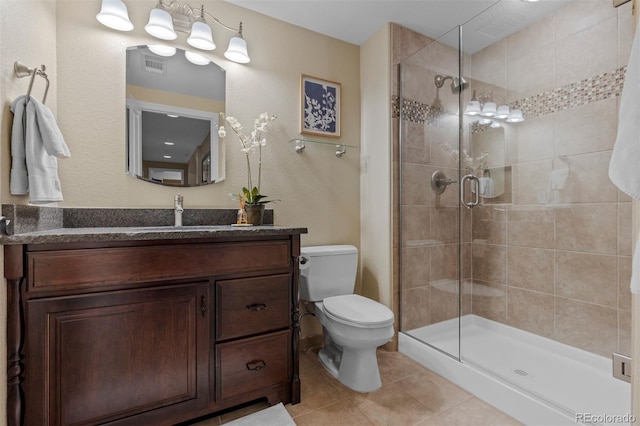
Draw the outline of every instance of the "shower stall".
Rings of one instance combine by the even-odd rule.
[[[630,423],[630,384],[612,376],[612,354],[630,355],[631,300],[629,289],[632,244],[631,201],[608,180],[608,166],[616,135],[618,106],[633,33],[631,5],[614,8],[610,1],[598,0],[531,3],[503,0],[435,41],[423,37],[423,46],[415,47],[420,36],[403,27],[393,26],[394,49],[414,46],[412,52],[393,52],[398,61],[394,105],[398,142],[397,180],[398,200],[398,238],[400,322],[399,350],[527,424]],[[550,7],[541,18],[523,28],[518,26],[530,7]]]

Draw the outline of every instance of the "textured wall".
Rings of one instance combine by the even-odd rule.
[[[207,55],[227,70],[227,111],[249,128],[259,112],[268,111],[279,116],[268,136],[268,144],[263,161],[263,192],[281,201],[274,205],[276,223],[309,227],[309,234],[303,237],[303,244],[345,243],[359,245],[359,167],[358,150],[353,150],[340,159],[336,159],[333,148],[311,144],[303,154],[296,154],[288,140],[299,136],[299,74],[306,73],[342,83],[342,142],[359,146],[360,134],[359,48],[219,1],[207,1],[204,6],[224,22],[234,24],[242,20],[252,62],[246,66],[228,62],[221,56],[232,33],[213,25],[218,49]],[[56,108],[58,121],[73,157],[59,162],[59,172],[65,199],[60,205],[78,207],[171,207],[175,189],[148,184],[125,175],[125,130],[124,97],[125,50],[127,46],[155,42],[143,29],[155,1],[128,1],[129,15],[136,29],[129,33],[113,31],[99,24],[94,18],[100,7],[100,0],[90,1],[57,1],[57,21],[32,32],[42,33],[52,47],[40,49],[41,43],[15,43],[2,59],[21,57],[26,62],[51,64],[52,90],[47,103]],[[245,164],[236,137],[231,134],[226,140],[227,178],[223,183],[202,188],[181,188],[187,208],[234,207],[227,194],[239,190],[246,180]],[[9,158],[3,156],[2,202],[27,203],[27,197],[12,197],[8,193]],[[12,20],[2,33],[9,35],[33,33],[21,28],[18,23],[26,20]],[[6,93],[7,101],[22,92],[29,82],[19,81],[13,91]],[[186,35],[180,34],[175,46],[187,48]],[[13,81],[6,66],[2,69],[4,78]],[[24,7],[20,3],[10,2],[10,9]],[[50,9],[52,2],[42,2]],[[36,7],[40,2],[27,2]]]

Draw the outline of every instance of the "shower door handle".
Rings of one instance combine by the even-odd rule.
[[[466,208],[470,209],[478,205],[480,201],[480,183],[478,178],[472,174],[464,176],[461,180],[460,189],[460,198],[461,202]],[[475,191],[470,191],[474,194],[473,201],[469,202],[465,201],[465,189],[467,181],[471,181],[472,186],[475,184]]]

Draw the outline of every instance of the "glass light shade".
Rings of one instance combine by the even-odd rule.
[[[486,102],[483,106],[480,115],[487,117],[492,117],[496,115],[497,111],[497,106],[495,102]]]
[[[481,113],[481,109],[479,101],[475,100],[477,101],[471,100],[473,101],[469,101],[465,109],[464,114],[466,115],[475,116],[473,115],[478,115]]]
[[[206,65],[210,63],[210,60],[206,58],[199,54],[193,52],[187,51],[185,51],[185,56],[188,61],[196,65]]]
[[[176,52],[176,48],[171,46],[163,45],[148,45],[149,50],[153,53],[160,56],[169,57],[173,56]]]
[[[158,8],[151,9],[149,20],[146,26],[144,27],[146,32],[157,38],[165,40],[174,40],[178,37],[175,31],[174,31],[172,18],[168,11]]]
[[[496,112],[495,118],[501,119],[505,119],[509,117],[510,115],[510,109],[508,105],[500,105],[497,109],[497,114]]]
[[[230,39],[228,48],[224,55],[228,60],[238,63],[244,64],[250,62],[247,50],[247,42],[239,35],[237,35]]]
[[[510,116],[505,120],[508,122],[512,123],[516,123],[524,121],[524,118],[521,110],[517,109],[513,109],[515,110],[512,110]]]
[[[501,126],[501,124],[500,123],[496,121],[492,121],[490,125],[491,128],[500,128]]]
[[[120,0],[102,0],[101,11],[97,14],[96,18],[100,23],[110,28],[121,31],[131,31],[134,27],[129,18],[126,5]]]
[[[477,122],[481,125],[487,125],[492,123],[492,120],[488,118],[484,118],[482,119],[481,119]]]
[[[206,50],[214,50],[216,46],[212,38],[212,32],[210,26],[204,22],[195,21],[192,26],[189,38],[187,39],[187,43],[192,46],[199,49]]]

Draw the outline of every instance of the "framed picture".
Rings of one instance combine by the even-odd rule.
[[[301,79],[300,97],[301,117],[300,133],[328,137],[340,138],[340,126],[341,84],[302,74]]]
[[[202,161],[202,178],[201,183],[207,183],[210,181],[211,175],[211,159],[210,152],[205,155],[205,156]]]

